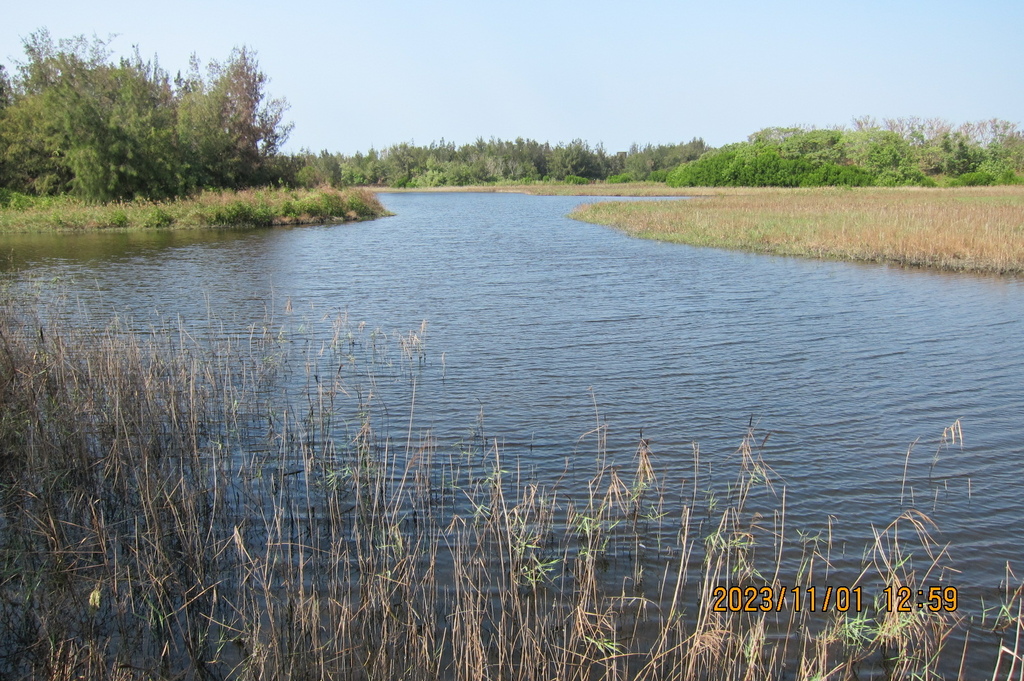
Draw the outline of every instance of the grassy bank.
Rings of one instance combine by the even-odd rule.
[[[880,589],[943,584],[954,568],[925,515],[909,508],[882,528],[860,557],[826,536],[803,533],[804,518],[787,518],[785,493],[749,432],[734,455],[711,463],[698,451],[658,458],[641,439],[633,451],[609,452],[603,420],[567,449],[566,471],[553,483],[538,479],[482,427],[453,448],[403,423],[386,430],[399,405],[384,408],[375,396],[391,381],[411,380],[426,358],[425,327],[389,338],[338,318],[321,320],[322,336],[304,320],[262,319],[242,338],[173,327],[138,334],[118,320],[100,332],[66,326],[55,312],[36,317],[37,304],[16,302],[0,308],[0,598],[0,676],[39,679],[525,679],[847,679],[865,667],[896,678],[958,678],[964,620],[960,612],[888,612]],[[807,605],[741,611],[715,595],[718,586],[818,589],[827,583],[864,588],[863,607],[814,612]],[[1013,625],[1019,591],[1006,595],[1004,627]]]
[[[714,197],[690,201],[593,204],[579,207],[571,216],[577,219],[617,227],[636,237],[690,244],[784,255],[931,267],[947,270],[1005,273],[1024,273],[1024,186],[943,189],[750,189],[714,190]]]
[[[222,226],[262,226],[296,224],[320,224],[325,222],[367,220],[388,214],[371,191],[360,189],[338,190],[326,187],[313,190],[266,189],[237,191],[206,191],[194,197],[158,202],[141,201],[103,204],[91,204],[69,196],[51,197],[31,197],[15,194],[0,195],[0,233],[113,229],[195,228]]]

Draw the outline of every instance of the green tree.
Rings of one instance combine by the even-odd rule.
[[[73,177],[64,157],[52,108],[43,96],[18,97],[0,113],[0,184],[18,191],[43,195],[60,193],[69,190]]]
[[[132,60],[124,60],[117,66],[102,66],[86,70],[71,82],[63,82],[53,89],[53,99],[61,112],[60,129],[67,145],[67,163],[74,176],[72,186],[75,192],[87,199],[101,201],[136,197],[163,198],[178,193],[179,184],[174,134],[174,115],[173,98],[167,76],[154,64],[144,63],[137,53]]]
[[[79,110],[65,110],[65,93],[85,81],[90,71],[103,65],[109,56],[105,41],[94,39],[90,41],[81,36],[55,43],[45,29],[30,34],[23,43],[26,60],[17,64],[18,77],[13,85],[13,102],[4,110],[0,127],[0,146],[3,156],[5,183],[18,190],[46,194],[63,192],[71,188],[74,178],[68,155],[73,140],[69,139],[69,127],[81,128],[86,124]]]
[[[594,179],[602,176],[600,159],[585,141],[576,139],[566,145],[559,145],[552,150],[548,165],[550,175],[556,179],[561,180],[570,175]]]
[[[178,103],[177,134],[190,186],[245,187],[273,181],[271,161],[287,138],[293,126],[282,121],[287,105],[286,100],[269,98],[266,89],[269,78],[260,70],[255,52],[245,47],[234,49],[226,63],[212,62],[208,68],[208,83],[199,74],[199,61],[194,57],[187,77],[178,79]]]
[[[985,152],[981,147],[975,144],[964,134],[960,132],[946,133],[941,140],[941,148],[943,153],[942,162],[942,171],[951,176],[958,176],[974,172],[985,159]]]
[[[925,176],[918,166],[915,156],[909,142],[895,131],[864,127],[864,129],[849,133],[845,137],[847,152],[851,160],[875,174],[879,185],[893,186],[921,184],[925,182]]]
[[[0,64],[0,113],[13,102],[13,91],[11,82],[4,65]]]

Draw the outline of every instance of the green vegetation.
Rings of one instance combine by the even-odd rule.
[[[48,231],[75,231],[85,229],[172,228],[190,228],[216,226],[261,226],[295,224],[316,224],[334,221],[370,220],[388,214],[373,193],[365,189],[337,190],[329,186],[313,190],[266,189],[233,191],[229,190],[205,191],[191,197],[158,201],[142,200],[98,204],[85,201],[72,196],[38,197],[0,190],[0,233]]]
[[[629,151],[610,154],[579,139],[558,146],[521,139],[511,142],[493,139],[460,146],[443,141],[424,147],[405,143],[348,157],[324,151],[317,155],[305,151],[291,159],[298,183],[327,183],[335,186],[366,185],[424,189],[438,187],[596,182],[667,182],[670,187],[699,186],[717,187],[740,186],[814,187],[819,186],[969,186],[1018,183],[1024,170],[1024,134],[1012,123],[996,120],[956,125],[937,119],[893,119],[882,123],[867,118],[855,120],[853,129],[767,128],[751,135],[747,141],[713,149],[697,137],[687,143],[641,147],[634,144]]]
[[[538,479],[480,425],[451,449],[410,424],[388,432],[397,405],[380,403],[380,390],[412,380],[426,359],[425,326],[388,340],[339,318],[312,322],[284,316],[258,321],[242,337],[221,335],[216,319],[205,328],[134,331],[122,320],[101,331],[66,326],[58,309],[41,309],[34,300],[7,300],[0,310],[0,634],[0,673],[6,678],[61,679],[211,678],[252,679],[662,679],[792,678],[801,681],[845,676],[864,667],[883,670],[889,678],[932,678],[961,664],[968,594],[961,595],[960,612],[889,612],[880,596],[886,586],[916,589],[947,583],[956,570],[927,517],[913,508],[900,511],[862,552],[844,543],[830,521],[827,537],[787,515],[785,491],[749,432],[735,454],[709,458],[696,449],[659,458],[642,439],[633,452],[608,452],[605,421],[565,449],[575,462],[554,480]],[[863,589],[863,611],[793,607],[753,612],[715,611],[715,587],[820,590],[827,583]],[[1021,591],[1008,581],[1002,610],[1017,613]]]
[[[243,188],[276,183],[283,175],[278,151],[291,127],[282,123],[285,102],[265,96],[266,77],[259,69],[254,53],[246,48],[235,49],[225,63],[211,62],[204,78],[199,61],[194,57],[189,72],[173,79],[154,61],[144,61],[137,51],[132,58],[113,61],[105,41],[80,37],[56,42],[42,29],[24,40],[25,58],[12,78],[0,71],[0,187],[23,193],[44,196],[70,193],[89,202],[125,201],[140,198],[153,200],[185,195],[204,188]]]
[[[715,196],[682,201],[601,203],[581,206],[572,214],[574,218],[617,227],[634,236],[690,244],[786,255],[933,267],[946,270],[1009,273],[1024,273],[1024,186],[949,189],[895,188],[852,189],[719,189]]]
[[[752,134],[747,142],[729,145],[706,153],[698,160],[680,165],[666,176],[668,186],[747,187],[881,186],[936,186],[940,183],[950,186],[968,186],[1017,183],[1021,181],[1017,174],[1024,172],[1024,134],[1009,122],[995,120],[956,127],[942,120],[901,119],[887,120],[883,125],[866,118],[855,120],[855,129],[768,128]]]
[[[567,178],[582,178],[586,181],[600,181],[612,176],[628,173],[631,181],[664,181],[664,175],[681,163],[697,158],[710,148],[700,139],[673,145],[643,146],[633,145],[628,152],[608,154],[601,145],[594,147],[580,139],[554,146],[532,140],[519,138],[513,141],[477,139],[474,143],[459,146],[443,140],[426,146],[416,146],[405,143],[394,145],[381,151],[374,150],[349,156],[322,151],[319,155],[305,152],[293,158],[293,163],[297,168],[296,181],[301,184],[330,184],[334,186],[370,185],[397,188],[425,188],[496,184],[520,184],[575,181]]]
[[[266,94],[267,79],[250,48],[236,48],[224,62],[211,62],[204,68],[194,56],[187,72],[171,78],[154,59],[146,62],[139,53],[114,61],[107,41],[80,37],[55,41],[42,29],[24,40],[25,58],[11,74],[0,65],[0,188],[43,197],[68,193],[90,202],[161,200],[213,188],[241,189],[262,186],[427,188],[512,183],[668,182],[669,186],[876,186],[933,185],[968,186],[1017,183],[1024,170],[1024,136],[1013,123],[997,120],[955,126],[939,119],[855,119],[853,129],[769,128],[751,134],[747,141],[714,149],[696,137],[685,143],[638,146],[614,154],[580,139],[556,145],[529,139],[481,139],[459,146],[444,140],[425,146],[402,143],[350,156],[323,151],[281,154],[291,126],[282,122],[287,103]]]

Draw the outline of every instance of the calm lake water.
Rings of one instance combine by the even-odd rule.
[[[855,565],[872,534],[912,504],[930,515],[960,574],[950,579],[976,614],[1002,592],[1009,562],[1019,580],[1024,574],[1024,518],[1019,493],[1024,455],[1024,280],[762,256],[629,239],[615,230],[566,219],[575,204],[599,199],[492,194],[382,194],[396,216],[362,224],[233,232],[19,236],[0,241],[2,268],[45,288],[57,279],[86,318],[107,319],[112,312],[131,317],[141,327],[169,318],[200,325],[210,318],[221,320],[227,333],[241,333],[265,317],[342,315],[390,334],[418,330],[426,320],[426,359],[417,378],[415,426],[432,430],[443,446],[480,427],[543,476],[556,476],[573,457],[593,456],[584,436],[598,418],[608,426],[609,450],[629,460],[642,433],[662,470],[689,470],[695,441],[708,462],[727,462],[752,421],[765,442],[763,456],[785,485],[788,522],[809,532],[827,527]],[[964,443],[940,447],[943,431],[959,420]]]

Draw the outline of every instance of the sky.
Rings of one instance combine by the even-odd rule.
[[[0,15],[0,61],[11,71],[23,56],[22,39],[44,27],[56,39],[79,35],[115,38],[109,48],[125,56],[137,45],[144,58],[156,57],[170,74],[186,70],[192,53],[203,61],[224,60],[237,45],[252,48],[269,80],[268,94],[288,100],[286,120],[295,124],[285,149],[352,153],[407,142],[424,145],[442,139],[462,145],[481,138],[529,138],[558,144],[580,138],[614,153],[634,144],[667,144],[699,137],[714,146],[745,140],[750,133],[771,126],[844,126],[859,116],[941,118],[957,123],[998,118],[1024,125],[1024,0],[946,1],[864,0],[860,2],[733,0],[710,2],[631,0],[483,2],[479,0],[195,1],[89,0],[10,1]]]

